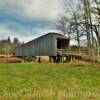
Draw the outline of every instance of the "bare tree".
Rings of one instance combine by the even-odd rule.
[[[59,18],[57,25],[56,23],[56,28],[60,30],[63,34],[65,36],[67,34],[66,25],[66,17],[65,16],[61,16],[60,19]]]
[[[58,21],[57,25],[56,25],[58,29],[62,31],[63,34],[68,36],[69,37],[71,38],[69,39],[73,39],[77,40],[78,46],[79,48],[81,45],[80,40],[81,42],[82,38],[83,36],[87,41],[87,46],[89,50],[91,46],[93,48],[95,49],[97,46],[98,55],[100,51],[100,0],[81,0],[73,1],[75,0],[68,1],[70,0],[64,0],[64,8],[65,12],[64,15],[61,16]],[[74,2],[74,5],[72,5],[72,2]]]
[[[73,8],[71,4],[73,2],[71,1],[66,0],[64,1],[65,11],[65,15],[62,15],[58,21],[57,26],[56,24],[57,29],[61,30],[64,35],[66,35],[71,39],[73,39],[77,41],[78,43],[78,47],[80,47],[80,37],[84,35],[81,34],[84,34],[80,32],[81,26],[79,25],[79,21],[81,17],[80,12],[79,14],[79,9],[81,8],[75,9]]]
[[[96,36],[96,41],[98,54],[99,56],[100,52],[100,0],[93,0],[93,4],[94,4],[92,7],[91,13],[93,14],[95,22],[94,20],[94,22],[92,26],[93,26],[93,30]]]

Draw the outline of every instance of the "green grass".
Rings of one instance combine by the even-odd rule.
[[[61,64],[47,64],[29,63],[31,64],[26,63],[24,64],[0,64],[0,95],[2,100],[100,100],[100,70],[95,67],[92,65],[77,67],[73,65]]]

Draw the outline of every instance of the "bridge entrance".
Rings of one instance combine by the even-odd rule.
[[[68,49],[69,45],[69,40],[67,39],[58,38],[57,41],[57,49]]]

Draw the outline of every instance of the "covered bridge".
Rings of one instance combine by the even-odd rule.
[[[15,56],[21,57],[25,57],[38,56],[57,56],[58,54],[58,49],[67,49],[69,45],[69,39],[62,35],[58,33],[48,33],[46,34],[41,36],[31,41],[16,48],[15,52]]]

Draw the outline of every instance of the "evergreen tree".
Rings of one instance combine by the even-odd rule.
[[[13,42],[14,44],[18,44],[19,42],[18,38],[14,38]]]
[[[7,42],[10,43],[11,43],[11,41],[10,37],[8,37]]]

